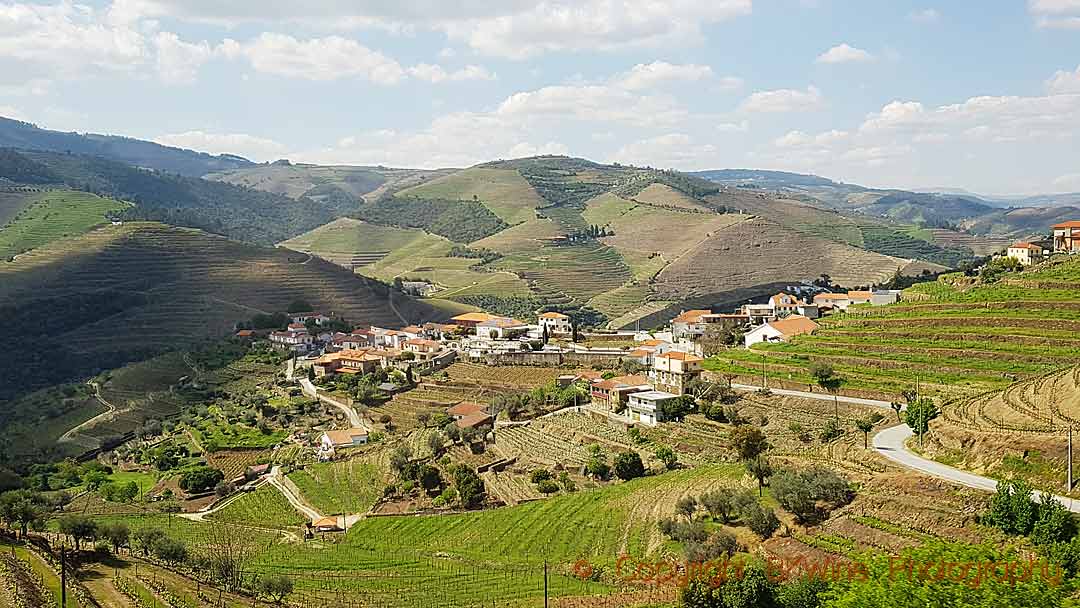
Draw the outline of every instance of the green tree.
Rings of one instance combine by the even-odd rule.
[[[1038,518],[1038,505],[1031,499],[1031,487],[1022,479],[1007,479],[999,482],[996,492],[991,498],[988,510],[984,516],[983,521],[988,525],[996,527],[1009,534],[1016,535],[1026,535],[1031,533]]]
[[[681,422],[685,417],[696,409],[696,405],[692,397],[688,395],[683,395],[676,398],[661,402],[657,409],[658,419],[665,421],[676,421]]]
[[[918,435],[921,445],[922,437],[929,431],[929,422],[939,415],[939,410],[932,400],[928,398],[921,398],[908,405],[905,415],[905,423]]]
[[[759,491],[759,496],[763,496],[763,489],[765,482],[773,473],[773,469],[768,458],[760,454],[744,461],[745,468],[749,474],[757,480]]]
[[[697,500],[691,496],[685,496],[677,500],[675,507],[675,510],[677,514],[685,516],[689,521],[693,519],[694,514],[697,510],[698,504]]]
[[[147,527],[138,529],[134,532],[133,537],[136,543],[144,556],[151,554],[155,546],[161,539],[165,537],[165,533],[157,528]]]
[[[189,493],[196,493],[208,491],[215,487],[217,483],[224,479],[224,475],[222,471],[218,469],[202,466],[190,470],[184,473],[181,477],[179,483],[180,488]]]
[[[645,472],[644,466],[640,456],[637,451],[627,450],[616,455],[613,462],[613,470],[616,476],[624,480],[634,479],[643,476]]]
[[[819,467],[815,467],[798,471],[783,471],[773,476],[770,486],[773,495],[784,509],[793,514],[802,523],[812,523],[824,516],[828,509],[849,502],[852,496],[849,483],[833,471]]]
[[[29,528],[34,527],[44,521],[45,513],[45,501],[42,495],[31,490],[14,490],[0,494],[0,517],[10,527],[17,527],[24,538],[27,534]]]
[[[669,446],[661,446],[656,449],[654,456],[662,463],[663,463],[666,469],[671,470],[675,469],[678,464],[678,458],[674,451]]]
[[[83,476],[83,482],[88,490],[93,491],[97,490],[100,486],[108,480],[108,475],[103,471],[95,470],[89,472]]]
[[[855,419],[854,424],[857,430],[864,434],[864,449],[867,449],[868,445],[868,434],[873,430],[874,424],[870,419],[866,418]]]
[[[277,575],[267,574],[259,577],[257,587],[259,593],[273,600],[275,603],[280,604],[292,593],[294,586],[292,579],[283,575]]]
[[[1075,518],[1065,506],[1048,494],[1043,494],[1037,508],[1038,516],[1032,528],[1030,536],[1033,543],[1039,546],[1046,546],[1061,543],[1068,543],[1077,535],[1077,528]]]
[[[61,533],[71,537],[77,553],[81,548],[81,542],[85,540],[94,540],[97,536],[98,532],[98,528],[97,524],[94,520],[84,516],[74,515],[70,515],[60,519],[59,524],[59,530]]]
[[[755,562],[745,567],[740,575],[736,576],[733,571],[727,572],[728,576],[720,577],[715,579],[702,577],[691,580],[681,593],[682,607],[687,608],[777,608],[775,597],[777,585],[768,576],[763,566]]]
[[[698,501],[711,517],[718,519],[725,524],[729,523],[734,517],[735,513],[735,493],[732,489],[721,488],[702,495]]]
[[[769,449],[769,444],[763,432],[758,428],[747,426],[739,426],[732,430],[729,436],[729,439],[733,448],[741,460],[748,460],[754,458]]]
[[[131,536],[129,526],[123,522],[115,522],[101,526],[101,536],[108,540],[112,546],[115,553],[119,553],[120,549],[128,545]]]
[[[892,408],[895,411],[897,418],[898,423],[902,423],[903,421],[901,417],[901,412],[904,406],[901,402],[894,401],[890,403]]]
[[[185,561],[188,555],[186,546],[182,541],[164,536],[153,545],[153,554],[158,558],[170,564],[177,564]]]
[[[420,467],[418,479],[421,487],[430,492],[438,488],[442,485],[442,479],[438,468],[425,463]]]
[[[479,477],[474,469],[464,464],[460,464],[455,468],[454,475],[454,484],[460,501],[463,507],[471,509],[477,507],[483,502],[485,493],[483,481]]]

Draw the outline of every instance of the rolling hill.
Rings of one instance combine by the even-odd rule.
[[[362,277],[322,259],[284,249],[270,249],[243,244],[197,230],[171,227],[156,223],[137,222],[105,226],[80,236],[56,241],[0,265],[0,312],[9,324],[6,343],[20,345],[2,353],[0,398],[81,377],[170,351],[187,348],[230,333],[236,323],[260,313],[282,312],[292,300],[304,299],[323,312],[334,313],[353,322],[398,326],[445,316],[430,305],[396,294],[386,284]]]
[[[6,150],[0,152],[0,178],[10,182],[36,184],[42,187],[69,188],[133,203],[121,216],[128,219],[163,221],[170,224],[192,227],[261,245],[270,245],[324,224],[355,210],[358,206],[354,199],[329,198],[319,201],[305,197],[296,199],[230,184],[139,168],[95,156]]]
[[[76,154],[96,156],[132,165],[194,177],[199,177],[211,172],[250,166],[251,162],[241,157],[230,155],[213,156],[209,154],[162,145],[147,141],[110,135],[70,133],[43,129],[29,123],[0,117],[0,148],[17,148],[27,150]]]
[[[278,161],[274,163],[255,165],[207,174],[204,178],[282,195],[297,199],[305,196],[318,200],[328,196],[339,196],[343,194],[360,199],[373,200],[395,191],[409,188],[454,171],[452,170],[423,170],[381,167],[325,166]]]

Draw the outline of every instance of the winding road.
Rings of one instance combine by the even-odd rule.
[[[968,487],[989,492],[996,492],[997,480],[957,469],[920,456],[907,449],[906,442],[914,434],[912,429],[906,425],[900,424],[881,430],[873,438],[872,444],[875,451],[887,459],[902,467]],[[827,401],[831,401],[835,398],[829,394],[780,389],[769,389],[774,394]],[[878,400],[839,396],[837,400],[844,403],[861,405],[892,410],[891,402]],[[1080,501],[1069,497],[1051,494],[1050,496],[1074,513],[1080,513]],[[758,391],[761,386],[733,384],[734,389],[742,391]],[[1035,497],[1041,497],[1043,492],[1034,492]]]
[[[358,412],[352,407],[338,400],[326,395],[319,395],[315,386],[311,381],[306,378],[301,378],[300,383],[304,393],[323,402],[338,408],[346,415],[352,428],[366,428]]]
[[[94,389],[94,395],[97,401],[105,407],[107,411],[97,415],[73,427],[60,436],[57,442],[68,442],[72,441],[75,435],[85,428],[89,428],[105,420],[110,419],[116,414],[118,408],[106,400],[101,396],[99,383],[89,381],[86,383]]]

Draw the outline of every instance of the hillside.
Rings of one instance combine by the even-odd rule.
[[[663,320],[691,300],[697,305],[728,304],[728,296],[749,297],[764,295],[776,286],[815,278],[826,272],[854,287],[885,280],[899,269],[915,273],[952,266],[970,257],[970,252],[933,245],[930,232],[920,232],[908,225],[825,209],[796,200],[722,186],[689,174],[631,167],[604,165],[577,158],[546,156],[489,163],[438,177],[420,185],[365,200],[348,220],[338,220],[285,242],[286,246],[313,253],[387,281],[397,278],[432,281],[436,288],[434,296],[525,317],[544,307],[581,313],[583,322],[623,327]],[[766,264],[761,248],[736,258],[744,273],[715,275],[716,257],[734,259],[722,247],[762,246],[753,230],[767,222],[774,234],[764,245],[815,252],[798,263],[784,255],[785,264]],[[750,229],[737,228],[752,216],[758,216]],[[338,188],[336,197],[353,199]]]
[[[106,222],[108,218],[121,215],[131,205],[116,200],[103,198],[88,193],[68,190],[55,190],[38,193],[27,193],[18,210],[5,222],[0,222],[0,259],[6,259],[34,248],[40,247],[60,239],[81,234]]]
[[[61,240],[0,265],[0,311],[9,324],[8,339],[20,347],[3,352],[1,398],[38,387],[74,379],[167,351],[184,348],[230,333],[235,323],[259,314],[283,311],[292,300],[304,299],[323,312],[336,314],[353,322],[397,326],[443,316],[430,306],[399,295],[392,296],[387,285],[351,273],[329,262],[290,250],[254,247],[198,231],[147,223],[128,223],[121,226],[106,226],[78,237]]]
[[[17,148],[27,150],[92,155],[140,167],[144,167],[188,176],[197,177],[213,172],[250,166],[251,162],[240,157],[229,155],[213,156],[205,153],[165,146],[147,141],[111,135],[68,133],[40,128],[33,124],[0,117],[0,148]]]
[[[59,185],[135,204],[121,215],[128,219],[160,221],[174,225],[187,226],[258,244],[271,245],[331,221],[356,209],[355,200],[331,198],[321,202],[308,198],[295,199],[224,183],[142,169],[98,157],[40,152],[9,152],[0,154],[0,178],[15,182]]]
[[[725,352],[707,364],[710,369],[760,377],[763,354],[767,359],[770,374],[804,386],[814,383],[807,370],[816,361],[831,364],[853,389],[870,391],[889,399],[898,399],[901,391],[920,383],[924,394],[963,397],[1003,389],[1017,379],[1034,377],[1075,363],[1080,342],[1074,338],[1080,325],[1080,260],[1067,258],[1020,273],[1011,274],[991,284],[957,274],[944,275],[939,281],[920,284],[905,291],[903,303],[883,307],[856,309],[821,320],[821,329],[811,336],[802,336],[789,343],[757,346],[752,350],[738,349]]]
[[[283,195],[295,199],[305,196],[318,200],[339,191],[355,198],[375,200],[382,196],[397,190],[405,189],[447,173],[452,170],[421,170],[381,167],[325,166],[279,161],[272,163],[247,166],[243,168],[209,174],[204,178]]]

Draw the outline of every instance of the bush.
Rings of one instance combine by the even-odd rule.
[[[835,418],[829,418],[825,423],[819,434],[820,439],[823,443],[831,441],[843,435],[843,431]]]
[[[195,468],[183,474],[180,479],[179,484],[180,488],[190,493],[197,493],[207,491],[215,487],[218,483],[224,479],[224,475],[222,471],[212,468],[203,466]]]
[[[678,458],[674,451],[669,447],[665,446],[660,446],[655,453],[655,457],[664,464],[665,468],[669,470],[675,469],[678,463]]]
[[[709,535],[704,542],[694,541],[688,541],[684,543],[684,554],[688,562],[703,562],[732,556],[741,549],[734,535],[721,531]]]
[[[728,489],[719,489],[707,493],[701,496],[698,501],[711,517],[718,519],[723,523],[729,523],[734,517],[736,509],[735,500],[735,491]]]
[[[704,542],[708,537],[708,533],[704,525],[701,521],[686,522],[669,519],[663,519],[658,524],[661,533],[679,542]]]
[[[558,492],[560,488],[558,483],[551,479],[543,479],[537,485],[537,490],[544,494],[552,494]]]
[[[1030,537],[1033,543],[1040,546],[1044,546],[1059,543],[1066,543],[1072,540],[1077,534],[1076,522],[1073,516],[1065,506],[1047,494],[1043,494],[1037,508],[1038,516],[1032,528]]]
[[[780,526],[780,522],[773,510],[762,506],[759,503],[755,502],[750,505],[745,507],[741,514],[741,518],[751,530],[761,538],[766,539],[770,538]]]
[[[826,513],[818,506],[819,501],[829,508],[845,504],[853,497],[848,482],[831,470],[815,467],[797,472],[786,471],[773,476],[770,485],[773,495],[784,509],[794,514],[801,523],[809,523],[817,520]]]
[[[277,603],[281,603],[288,595],[292,593],[294,585],[292,580],[286,576],[282,575],[272,575],[268,574],[259,577],[257,588],[259,593],[268,597]]]
[[[573,492],[577,490],[576,485],[569,475],[566,471],[562,471],[559,476],[559,482],[563,488],[567,492]]]
[[[531,472],[530,477],[530,481],[534,484],[538,484],[544,481],[553,479],[553,476],[551,472],[544,469],[536,469]]]
[[[628,480],[640,477],[644,475],[645,469],[640,456],[636,451],[625,451],[617,455],[614,460],[613,470],[616,476],[624,480]]]
[[[746,426],[741,426],[732,430],[730,434],[730,441],[733,448],[741,460],[745,460],[752,459],[767,450],[770,446],[764,434],[760,429]]]

